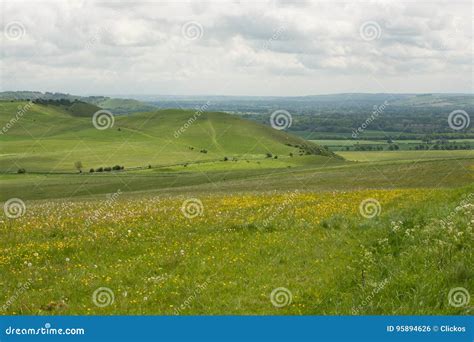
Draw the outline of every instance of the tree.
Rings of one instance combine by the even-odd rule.
[[[83,165],[81,161],[76,161],[74,164],[75,167],[81,174],[82,172]]]

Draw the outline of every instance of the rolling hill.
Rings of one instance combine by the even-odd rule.
[[[123,164],[127,169],[172,166],[191,166],[195,163],[212,163],[212,167],[226,169],[230,163],[247,167],[272,163],[267,167],[283,167],[339,159],[334,154],[315,144],[302,139],[257,123],[224,113],[211,113],[180,110],[165,110],[113,117],[113,125],[103,130],[95,128],[91,113],[99,108],[79,101],[68,106],[33,104],[23,101],[2,101],[0,105],[0,125],[3,129],[0,135],[0,172],[15,172],[19,169],[24,169],[28,172],[76,172],[74,164],[80,160],[84,170]]]

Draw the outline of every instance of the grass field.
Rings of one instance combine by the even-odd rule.
[[[474,271],[473,242],[474,155],[471,151],[415,151],[339,152],[335,155],[291,135],[220,113],[204,113],[177,138],[173,135],[194,112],[172,110],[115,117],[114,129],[96,130],[88,117],[74,116],[53,106],[34,106],[0,138],[0,200],[4,209],[0,217],[0,307],[3,314],[65,315],[70,314],[267,314],[271,315],[292,314],[435,314],[472,315],[472,304],[452,305],[451,290],[461,288],[472,292]],[[19,103],[0,103],[1,126],[6,124]],[[88,169],[117,164],[126,166],[122,171],[88,173]],[[85,170],[80,174],[73,166],[79,159]],[[26,173],[16,174],[18,168],[26,168]]]

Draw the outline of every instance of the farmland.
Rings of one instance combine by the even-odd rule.
[[[90,117],[71,114],[68,108],[36,104],[0,138],[0,200],[5,209],[0,217],[0,280],[2,311],[6,314],[66,315],[71,314],[267,314],[271,315],[346,314],[472,314],[471,306],[450,306],[449,293],[454,288],[473,289],[473,231],[474,155],[472,150],[440,150],[356,151],[321,147],[338,142],[310,141],[227,114],[173,110],[164,110],[116,116],[113,127],[103,130],[94,128]],[[28,104],[23,102],[0,102],[0,124],[5,126],[17,108]],[[125,166],[121,169],[106,171],[98,169],[114,165]],[[283,289],[283,302],[271,294]],[[13,199],[19,199],[15,206],[6,205]],[[194,117],[193,121],[181,131],[182,126]]]

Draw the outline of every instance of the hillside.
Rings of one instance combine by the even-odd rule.
[[[74,165],[76,161],[81,161],[84,170],[117,165],[125,166],[127,169],[181,165],[186,167],[198,162],[214,162],[211,167],[227,169],[230,163],[244,167],[285,167],[316,162],[321,163],[321,159],[338,159],[335,155],[313,143],[257,123],[224,113],[203,113],[199,115],[192,111],[174,110],[167,110],[135,114],[127,116],[115,116],[113,126],[103,130],[95,128],[90,116],[78,115],[67,106],[45,105],[36,104],[30,105],[24,102],[0,102],[0,127],[4,127],[1,136],[0,159],[2,172],[15,172],[22,167],[29,172],[76,172]]]

